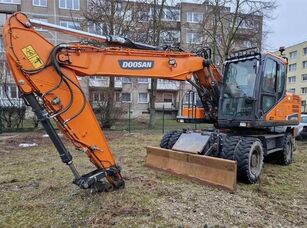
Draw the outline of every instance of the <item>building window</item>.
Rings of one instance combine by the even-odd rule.
[[[307,67],[307,61],[303,61],[302,64],[303,64],[303,68],[306,69]]]
[[[187,32],[186,37],[186,42],[189,44],[201,44],[203,39],[203,38],[200,33],[191,32]]]
[[[122,94],[121,98],[122,102],[132,102],[131,95],[131,93],[122,93]]]
[[[104,28],[102,24],[90,23],[88,26],[88,32],[94,34],[100,35],[104,34]]]
[[[140,92],[139,94],[139,98],[138,103],[148,103],[149,101],[149,94],[146,92]]]
[[[292,77],[288,77],[288,83],[295,83],[296,81],[296,76],[290,76]]]
[[[139,14],[139,21],[143,22],[147,22],[149,19],[149,12],[147,11],[140,11]]]
[[[305,48],[303,48],[303,54],[306,55],[307,55],[307,47]]]
[[[162,18],[162,20],[169,21],[180,21],[180,10],[168,8],[164,8],[166,9],[163,9]]]
[[[138,83],[143,84],[148,84],[149,82],[149,78],[138,78]]]
[[[172,30],[174,31],[161,31],[160,34],[160,39],[162,43],[180,43],[180,31]]]
[[[192,12],[187,12],[187,22],[194,23],[199,23],[203,21],[203,15],[202,13]]]
[[[33,6],[46,7],[47,7],[47,0],[33,0],[32,4],[33,2]]]
[[[294,71],[296,71],[296,63],[294,64],[290,64],[289,67],[289,72]]]
[[[297,51],[294,51],[289,53],[290,57],[290,59],[294,59],[297,58]]]
[[[80,1],[78,0],[59,0],[59,8],[64,9],[79,10],[80,8]]]
[[[14,1],[12,0],[0,0],[0,3],[14,3]]]
[[[10,85],[6,86],[6,90],[3,85],[2,91],[4,99],[5,98],[8,96],[8,98],[12,99],[16,99],[19,98],[19,93],[17,87],[14,85]]]
[[[131,83],[131,78],[125,77],[122,78],[122,83]]]
[[[101,102],[107,99],[105,99],[105,94],[103,92],[97,91],[93,91],[92,94],[92,101],[99,102]]]
[[[302,87],[301,90],[302,95],[303,94],[307,94],[307,87]]]
[[[163,93],[163,102],[173,103],[173,94],[171,93]]]
[[[295,88],[290,88],[289,87],[288,92],[293,93],[295,93]]]
[[[60,22],[60,26],[73,29],[80,29],[80,23],[78,22],[69,21],[61,20]]]
[[[302,81],[307,81],[307,74],[302,74]]]

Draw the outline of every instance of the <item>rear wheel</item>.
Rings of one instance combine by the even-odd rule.
[[[162,148],[168,149],[172,149],[173,146],[179,138],[182,133],[181,131],[173,131],[165,133],[161,141],[160,146]]]
[[[241,137],[237,136],[227,136],[224,141],[223,143],[223,147],[220,154],[220,157],[224,159],[233,160],[235,159],[234,155],[235,155],[239,141],[240,141]]]
[[[291,134],[287,134],[284,136],[283,145],[283,149],[282,151],[278,153],[277,158],[279,164],[284,165],[288,165],[292,163],[293,157],[293,152],[294,148],[292,135]]]
[[[262,170],[263,164],[263,156],[264,158],[263,147],[261,142],[259,139],[253,138],[242,137],[241,140],[238,145],[237,150],[235,154],[235,159],[237,162],[237,175],[239,180],[244,182],[247,183],[253,183],[257,182],[260,176]]]

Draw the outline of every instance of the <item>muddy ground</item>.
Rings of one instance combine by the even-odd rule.
[[[237,192],[233,194],[196,183],[144,167],[145,145],[158,145],[162,133],[154,132],[143,132],[130,134],[118,132],[107,132],[107,137],[119,163],[123,169],[123,174],[126,181],[126,189],[110,193],[94,194],[89,191],[82,190],[71,184],[72,176],[68,168],[59,159],[54,147],[48,138],[42,138],[43,133],[36,133],[21,133],[11,138],[4,134],[0,135],[0,227],[61,227],[65,226],[82,227],[86,226],[101,227],[201,227],[231,227],[235,226],[244,227],[307,227],[307,142],[298,141],[298,148],[294,156],[294,163],[287,167],[266,163],[260,183],[253,185],[239,184]],[[73,154],[77,168],[84,173],[93,169],[91,164],[85,155],[78,151],[73,151],[73,147],[69,144]],[[37,143],[39,147],[23,148],[18,148],[19,143],[33,143]]]

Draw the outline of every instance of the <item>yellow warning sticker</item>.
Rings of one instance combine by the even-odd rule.
[[[34,48],[30,45],[22,49],[22,51],[26,58],[30,61],[32,65],[35,69],[40,68],[44,64],[43,62],[36,52]]]

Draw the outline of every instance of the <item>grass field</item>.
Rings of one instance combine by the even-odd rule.
[[[145,145],[158,145],[161,137],[161,131],[141,131],[130,134],[117,131],[106,133],[107,137],[119,163],[122,167],[126,185],[125,189],[110,193],[93,194],[89,191],[79,189],[72,184],[72,176],[68,168],[59,159],[54,147],[48,138],[42,138],[43,133],[21,133],[12,138],[7,138],[0,134],[0,227],[85,227],[89,226],[98,227],[181,227],[228,226],[256,227],[271,226],[292,227],[307,226],[307,142],[298,141],[298,148],[294,156],[294,163],[286,167],[266,163],[260,183],[253,185],[239,184],[237,192],[233,194],[195,183],[188,180],[152,170],[144,167]],[[93,169],[91,164],[85,155],[70,146],[77,168],[84,173]],[[19,148],[18,144],[23,143],[35,142],[40,146],[29,148]]]

